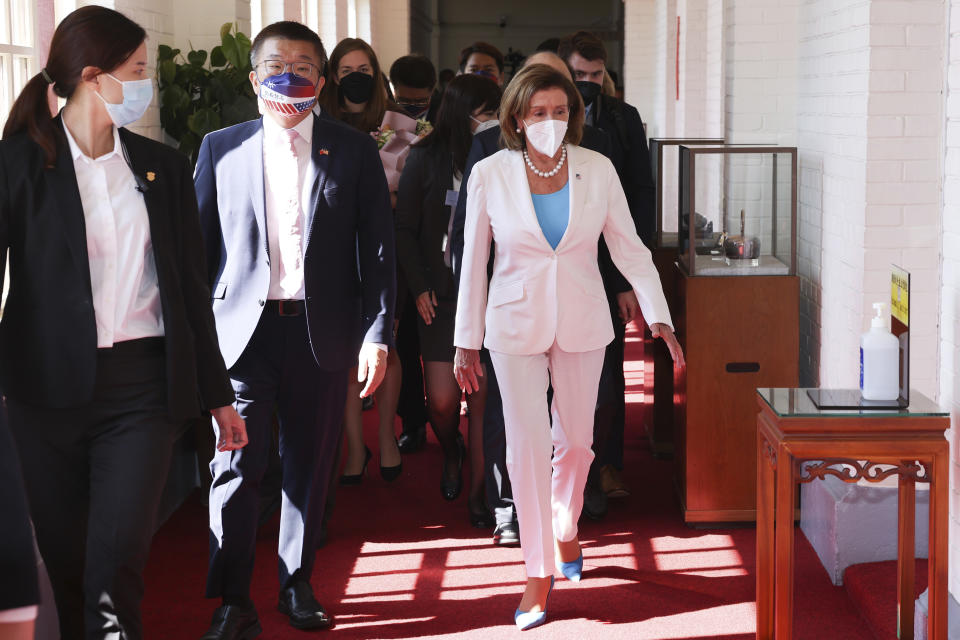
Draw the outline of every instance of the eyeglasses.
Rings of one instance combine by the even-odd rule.
[[[259,63],[255,66],[262,69],[266,77],[276,76],[286,72],[290,72],[297,76],[309,79],[313,79],[319,77],[320,73],[319,67],[309,62],[299,61],[291,63],[285,63],[279,60],[267,60]]]

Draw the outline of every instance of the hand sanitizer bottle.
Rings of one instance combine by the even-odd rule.
[[[862,334],[860,354],[860,386],[864,400],[873,400],[888,401],[897,400],[899,396],[899,340],[888,331],[886,319],[883,317],[884,303],[873,303],[876,315],[872,320],[870,330]]]

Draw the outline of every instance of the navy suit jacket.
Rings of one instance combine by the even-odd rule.
[[[370,137],[325,116],[314,116],[311,160],[305,178],[312,186],[310,203],[301,203],[307,213],[304,265],[306,315],[312,351],[319,366],[328,371],[343,370],[355,366],[362,341],[391,345],[396,279],[392,212],[385,177],[375,141]],[[266,223],[263,169],[263,124],[260,118],[208,134],[202,142],[194,177],[201,223],[207,251],[214,314],[224,360],[230,368],[243,353],[259,321],[269,289],[270,269]]]

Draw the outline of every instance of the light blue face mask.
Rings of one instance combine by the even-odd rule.
[[[108,73],[104,73],[122,86],[123,102],[116,104],[107,102],[100,93],[95,94],[102,100],[113,123],[119,128],[135,122],[143,116],[149,106],[153,96],[153,81],[149,78],[132,81],[122,81]]]

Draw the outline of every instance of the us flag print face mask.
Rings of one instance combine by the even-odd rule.
[[[260,83],[259,98],[266,107],[284,116],[290,117],[299,115],[311,109],[316,101],[316,86],[308,79],[290,72],[280,74],[266,78]]]

